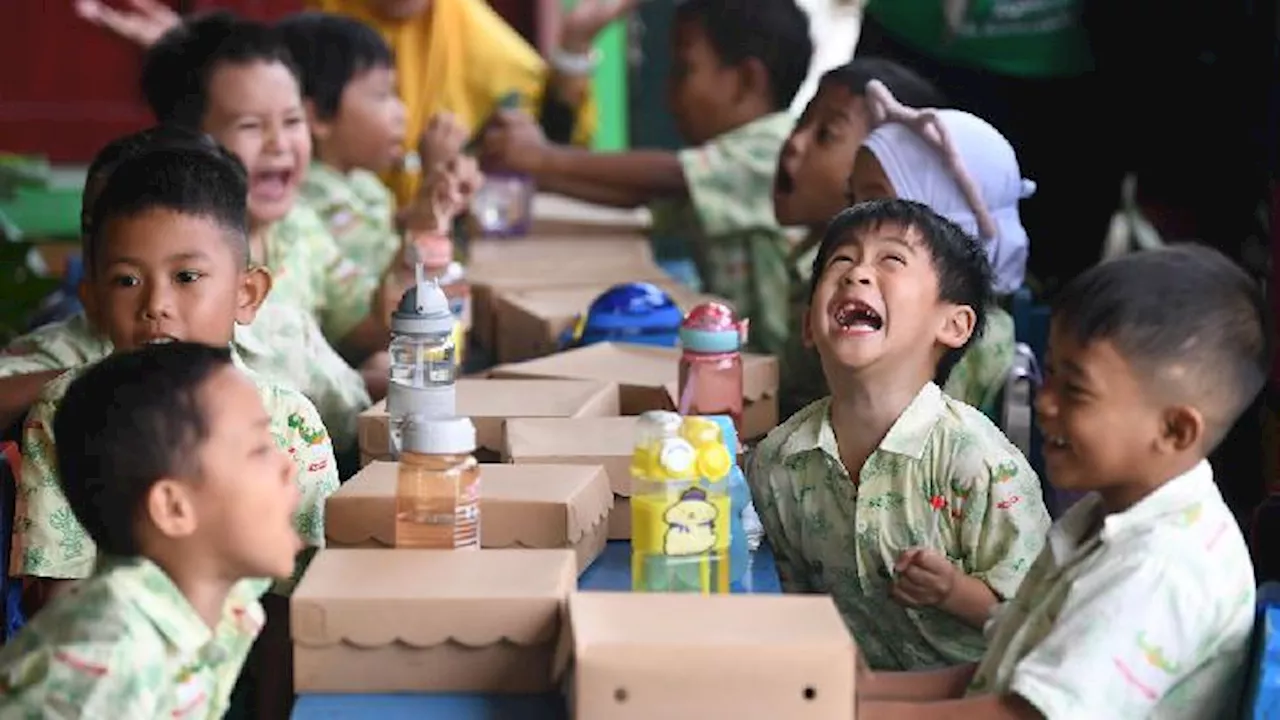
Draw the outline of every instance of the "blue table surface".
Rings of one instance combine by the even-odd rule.
[[[298,696],[292,715],[293,720],[330,720],[356,718],[376,718],[380,720],[419,720],[425,718],[446,718],[454,720],[564,720],[567,716],[562,698],[557,694],[535,695],[501,695],[404,693],[400,694],[307,694]],[[631,591],[630,544],[626,541],[610,541],[602,554],[579,578],[579,589],[587,591]],[[751,569],[745,582],[732,588],[734,592],[777,593],[781,592],[773,556],[765,544],[754,556]]]

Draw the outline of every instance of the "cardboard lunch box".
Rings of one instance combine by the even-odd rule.
[[[607,540],[608,516],[613,504],[613,493],[604,467],[587,465],[542,465],[480,464],[481,548],[569,549],[575,553],[579,574],[601,554]],[[328,548],[395,548],[395,518],[398,463],[378,461],[364,467],[325,501],[325,533]]]
[[[558,259],[579,261],[588,260],[606,264],[631,263],[654,263],[651,241],[646,235],[634,233],[607,233],[583,231],[574,233],[540,234],[517,238],[495,238],[479,237],[468,242],[467,255],[469,263],[490,264],[494,262],[536,262]]]
[[[829,595],[703,595],[683,593],[591,593],[573,593],[569,599],[570,633],[558,655],[558,669],[571,673],[569,704],[572,717],[587,720],[741,718],[803,720],[850,720],[855,714],[856,647]]]
[[[651,212],[645,207],[630,209],[609,207],[577,200],[558,194],[542,192],[534,196],[532,207],[533,221],[530,234],[537,235],[578,232],[595,234],[608,233],[646,233],[652,223]]]
[[[501,257],[485,262],[474,262],[467,268],[472,300],[472,340],[485,349],[494,349],[496,341],[496,326],[494,294],[503,291],[515,291],[542,288],[612,285],[617,283],[643,281],[653,282],[670,279],[652,260],[639,261],[625,257],[612,257],[557,255],[549,254],[541,259],[509,261]]]
[[[505,420],[517,417],[595,417],[616,416],[619,410],[617,386],[599,381],[555,381],[523,379],[518,381],[483,378],[461,378],[456,384],[457,414],[471,418],[476,427],[477,459],[482,461],[497,460],[502,450]],[[389,432],[389,417],[384,400],[360,413],[357,423],[362,466],[376,460],[392,460]]]
[[[573,328],[579,316],[587,311],[594,300],[610,289],[613,285],[596,285],[570,288],[551,288],[497,292],[494,299],[496,318],[496,356],[499,363],[516,362],[545,356],[560,351],[562,335]],[[683,314],[701,303],[714,302],[730,305],[725,299],[697,293],[675,280],[664,280],[651,283],[668,294]]]
[[[603,468],[607,476],[613,500],[608,519],[608,539],[631,539],[631,515],[630,508],[631,484],[630,465],[636,438],[637,418],[632,417],[569,419],[558,418],[514,419],[508,422],[502,459],[519,467],[542,465],[583,465]]]
[[[566,597],[576,584],[576,558],[571,550],[427,550],[325,549],[318,553],[291,597],[291,636],[294,648],[294,682],[298,693],[470,692],[481,693],[535,693],[553,690],[556,646],[564,626]]]
[[[620,393],[620,407],[622,415],[637,415],[649,410],[674,410],[678,399],[679,349],[615,343],[601,343],[532,360],[495,366],[488,374],[493,378],[562,378],[585,379],[617,383]],[[767,434],[778,422],[777,392],[778,386],[778,362],[773,356],[742,353],[744,404],[741,433],[744,440],[754,440]]]

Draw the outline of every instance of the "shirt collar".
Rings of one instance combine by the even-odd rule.
[[[1174,515],[1191,518],[1198,514],[1204,500],[1217,492],[1212,469],[1207,460],[1202,460],[1189,471],[1170,480],[1132,506],[1122,512],[1106,514],[1099,493],[1091,493],[1080,500],[1049,530],[1048,542],[1058,564],[1062,565],[1088,542],[1088,533],[1101,519],[1102,527],[1095,539],[1100,542],[1115,542],[1127,536],[1141,531],[1159,520]]]
[[[99,562],[98,574],[109,574],[114,581],[126,589],[126,596],[169,642],[182,653],[194,653],[214,639],[212,632],[164,570],[152,561],[142,557],[126,558],[103,557]]]
[[[877,452],[887,452],[920,460],[928,441],[942,414],[946,402],[941,390],[936,384],[930,382],[925,384],[894,423],[877,448]],[[781,457],[785,459],[804,452],[819,450],[839,460],[838,446],[830,420],[830,398],[828,397],[802,410],[798,425],[781,447]]]

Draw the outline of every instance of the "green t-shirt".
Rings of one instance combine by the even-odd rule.
[[[939,61],[971,66],[1004,75],[1024,77],[1071,77],[1093,69],[1087,34],[1080,22],[1083,0],[968,0],[968,7],[954,32],[949,28],[944,12],[948,0],[870,0],[865,11],[895,39]]]

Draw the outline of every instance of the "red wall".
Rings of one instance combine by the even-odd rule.
[[[76,18],[70,0],[0,0],[0,151],[47,154],[53,162],[86,163],[101,146],[116,136],[145,127],[152,120],[140,97],[137,85],[140,51],[131,44]],[[302,9],[303,0],[187,0],[179,5],[184,12],[218,7],[231,9],[250,17],[268,20]],[[543,2],[531,0],[492,0],[493,5],[530,39]],[[164,0],[177,8],[178,0]]]

